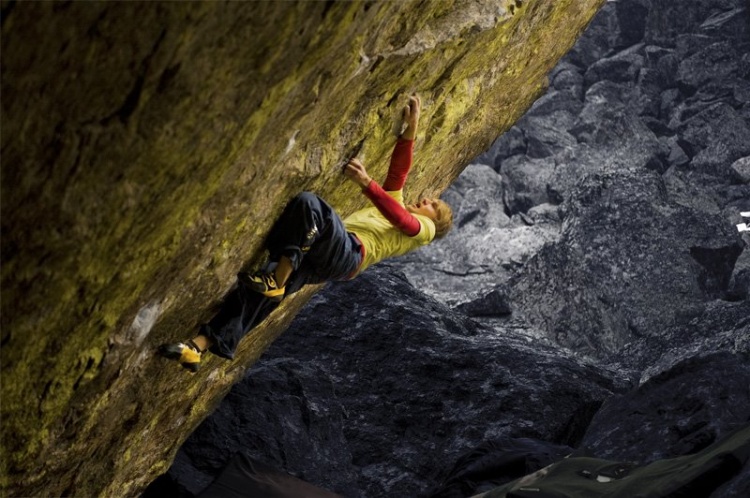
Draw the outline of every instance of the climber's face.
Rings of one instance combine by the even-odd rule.
[[[406,209],[411,213],[425,216],[433,220],[437,220],[437,205],[438,199],[425,198],[414,204],[407,205]]]

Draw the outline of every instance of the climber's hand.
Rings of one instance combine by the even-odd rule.
[[[362,188],[366,188],[372,180],[370,176],[368,175],[364,165],[357,159],[353,158],[348,161],[344,168],[344,173],[347,178]]]
[[[407,126],[402,136],[404,138],[410,140],[415,140],[417,129],[420,117],[421,107],[421,98],[416,94],[415,94],[411,96],[410,95],[408,104],[404,107],[403,114],[403,119]]]

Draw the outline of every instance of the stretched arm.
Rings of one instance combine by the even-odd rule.
[[[386,191],[397,191],[402,189],[412,165],[413,149],[414,142],[403,138],[399,138],[395,146],[393,151],[387,176],[383,186]]]
[[[367,173],[364,166],[356,159],[352,159],[346,166],[344,172],[348,179],[360,186],[363,190],[363,192],[373,204],[394,227],[410,237],[416,236],[419,233],[421,226],[419,222],[406,208],[393,198],[387,194],[385,190],[373,180]]]
[[[379,185],[375,181],[371,181],[367,187],[362,191],[390,223],[397,229],[410,237],[414,237],[419,233],[421,226],[419,221],[406,208],[393,198]]]

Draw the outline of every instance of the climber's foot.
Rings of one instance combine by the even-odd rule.
[[[274,301],[280,301],[283,299],[285,291],[285,286],[279,286],[276,281],[273,274],[267,273],[260,273],[252,274],[245,272],[238,273],[238,279],[252,290],[265,296]]]
[[[202,353],[194,342],[192,340],[182,343],[164,344],[160,346],[158,351],[160,355],[166,358],[177,361],[185,368],[193,373],[199,371]]]

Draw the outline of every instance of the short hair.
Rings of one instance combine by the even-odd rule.
[[[436,219],[433,220],[435,227],[435,239],[443,238],[451,229],[453,225],[453,214],[450,205],[443,201],[438,199],[436,203]]]

